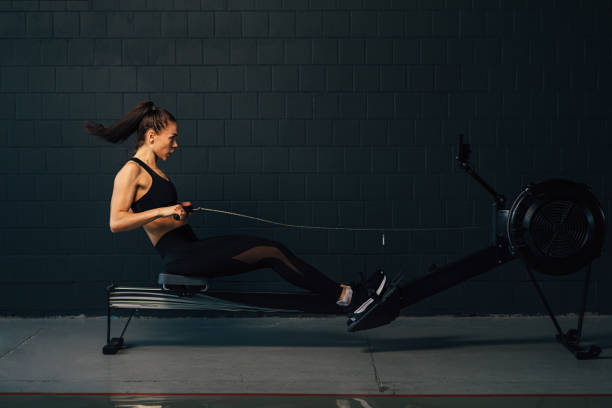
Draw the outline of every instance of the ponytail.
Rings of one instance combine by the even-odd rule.
[[[133,108],[122,118],[107,128],[99,123],[86,121],[84,126],[88,133],[95,135],[109,142],[116,144],[123,143],[132,133],[137,132],[137,143],[134,149],[136,152],[145,142],[145,135],[148,129],[152,129],[157,133],[161,132],[168,124],[168,122],[177,122],[172,114],[164,109],[156,107],[152,101],[144,101],[139,103]]]

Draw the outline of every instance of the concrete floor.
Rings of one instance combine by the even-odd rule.
[[[604,349],[598,360],[576,360],[565,348],[554,341],[554,328],[548,316],[537,317],[435,317],[421,318],[401,317],[387,327],[349,334],[341,317],[292,318],[284,317],[234,318],[134,318],[125,336],[128,347],[115,355],[102,355],[106,334],[106,318],[56,318],[36,319],[0,318],[0,393],[236,393],[367,394],[372,395],[413,394],[612,394],[612,316],[585,316],[584,343],[598,345]],[[576,326],[576,316],[560,317],[560,323],[565,330]],[[113,318],[113,336],[118,336],[126,318]]]

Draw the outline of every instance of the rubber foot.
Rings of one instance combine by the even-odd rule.
[[[103,348],[103,354],[106,355],[116,354],[119,348],[119,347],[113,344],[106,344]]]

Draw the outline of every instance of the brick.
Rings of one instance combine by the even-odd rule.
[[[316,200],[331,200],[333,195],[332,190],[332,178],[327,175],[306,175],[306,192],[305,197],[301,198],[309,201]],[[313,224],[322,225],[322,222],[318,221],[317,211],[313,211]]]
[[[77,37],[79,29],[79,14],[75,12],[60,12],[53,14],[53,33],[55,37]]]
[[[227,0],[202,0],[201,4],[201,8],[204,10],[222,10],[227,9]]]
[[[475,98],[473,94],[458,93],[450,95],[450,118],[464,118],[473,119],[475,118],[476,106]]]
[[[305,130],[305,125],[303,120],[279,120],[279,134],[283,145],[302,145],[306,143]]]
[[[266,145],[264,146],[277,145],[278,143],[278,122],[274,120],[257,120],[253,122],[253,145]]]
[[[231,95],[221,94],[216,94],[210,93],[205,95],[205,113],[204,117],[211,119],[227,119],[231,117]]]
[[[1,79],[1,88],[3,91],[16,92],[28,92],[28,71],[20,67],[6,67],[1,69],[0,75]]]
[[[488,94],[477,94],[476,103],[476,117],[480,119],[500,119],[502,110],[502,97],[501,93],[490,93]]]
[[[341,117],[346,119],[351,118],[356,119],[364,117],[366,110],[366,96],[359,94],[345,94],[340,96],[340,107]]]
[[[262,167],[262,150],[259,148],[242,148],[236,150],[236,173],[253,173],[260,172]]]
[[[230,64],[230,52],[229,41],[224,39],[208,39],[203,41],[203,46],[204,64]]]
[[[318,11],[297,11],[296,14],[296,24],[295,28],[296,32],[296,37],[314,37],[321,36],[322,32],[322,13]]]
[[[312,109],[312,97],[308,95],[292,94],[287,94],[286,99],[286,112],[287,118],[298,119],[305,119],[312,118],[313,114]]]
[[[394,114],[394,96],[391,94],[369,94],[367,97],[367,114],[368,118],[392,118]]]
[[[345,153],[346,173],[370,173],[372,169],[372,153],[370,148],[356,147],[348,147],[344,149]]]
[[[52,37],[52,13],[26,13],[26,34],[21,34],[30,37]],[[20,16],[16,14],[11,20],[11,24],[20,24],[19,20]],[[0,20],[2,20],[1,16]]]
[[[249,175],[226,175],[223,177],[224,183],[224,189],[223,200],[250,200],[249,194],[250,188],[244,186],[248,186],[249,180]]]
[[[377,17],[376,12],[370,11],[354,11],[350,13],[351,35],[355,37],[372,37],[377,35]]]
[[[360,182],[359,178],[352,175],[335,175],[333,178],[333,200],[337,201],[340,200],[356,200],[361,198],[360,191]]]
[[[258,40],[258,62],[261,64],[282,64],[284,61],[283,44],[283,40],[273,39],[265,40]]]
[[[314,95],[314,118],[333,119],[339,117],[339,96],[332,94],[324,94],[320,95]]]
[[[295,12],[269,12],[270,37],[276,38],[283,37],[295,37]]]
[[[254,200],[278,200],[278,176],[268,175],[251,175],[251,198]]]
[[[350,16],[349,12],[343,11],[324,11],[322,17],[322,32],[325,37],[345,37],[349,36],[350,30]]]
[[[120,40],[102,39],[95,39],[94,62],[95,65],[120,65],[122,61],[121,60],[122,53]]]
[[[203,59],[202,52],[202,44],[201,40],[197,39],[183,39],[176,42],[176,63],[183,65],[198,65],[202,64]]]
[[[241,26],[242,22],[240,13],[232,12],[216,12],[214,15],[215,37],[226,37],[235,38],[241,36]]]
[[[312,173],[316,172],[316,159],[317,157],[316,152],[316,148],[306,147],[308,148],[303,148],[293,148],[289,149],[289,170],[292,172],[305,172]]]
[[[225,139],[226,145],[233,146],[240,145],[247,146],[251,144],[251,130],[250,121],[246,120],[232,120],[230,121],[226,121]]]
[[[333,144],[343,146],[355,146],[360,144],[359,136],[359,122],[352,120],[335,120],[333,123]],[[348,152],[347,155],[347,164],[348,162]]]
[[[258,117],[258,105],[257,94],[253,93],[253,94],[232,95],[232,118],[249,118],[253,119]]]
[[[212,37],[214,24],[213,21],[213,13],[207,12],[189,12],[187,15],[187,32],[190,37],[205,38]]]
[[[175,3],[175,9],[178,10],[200,10],[200,0],[176,0]]]
[[[0,37],[5,38],[17,38],[24,37],[26,33],[26,14],[21,12],[17,13],[0,13]]]
[[[499,64],[501,60],[501,48],[500,41],[496,39],[474,39],[474,62],[477,64]]]
[[[541,29],[541,10],[520,10],[515,12],[515,30],[514,35],[519,38],[526,39],[536,38],[540,35]]]
[[[317,158],[317,165],[318,171],[323,173],[328,172],[334,173],[335,172],[342,172],[344,168],[344,156],[343,149],[339,148],[331,148],[319,148]]]
[[[83,90],[83,73],[81,68],[77,67],[58,67],[56,70],[56,88],[58,92],[67,91],[74,92]],[[86,78],[89,80],[101,80],[106,82],[104,87],[108,87],[108,71],[103,69],[95,71],[95,77],[89,76]],[[104,78],[100,77],[101,74]]]
[[[250,92],[255,91],[271,91],[271,72],[270,67],[254,66],[246,66],[246,78],[245,89]]]
[[[116,12],[114,13],[109,13],[106,15],[107,27],[108,36],[113,37],[134,37],[134,31],[136,26],[134,13],[128,12]],[[95,24],[99,24],[99,22],[95,22]]]
[[[420,61],[424,64],[442,64],[446,63],[446,43],[444,40],[432,39],[422,39],[421,42],[421,56]]]
[[[42,46],[45,42],[35,39],[17,39],[13,41],[13,58],[8,61],[8,65],[21,65],[34,66],[38,65],[45,64],[45,60],[44,59],[45,55],[42,51]]]
[[[263,173],[277,172],[288,172],[288,149],[280,147],[271,147],[263,150]]]
[[[403,148],[398,150],[398,164],[400,173],[421,174],[425,173],[427,170],[427,152],[425,148]]]
[[[285,41],[285,46],[286,64],[310,64],[312,61],[312,49],[311,40],[307,39],[289,39]]]
[[[494,10],[494,11],[486,11],[486,35],[504,38],[511,37],[514,31],[514,15],[505,11]],[[544,14],[548,14],[552,11],[550,10]]]
[[[203,95],[199,94],[190,93],[186,94],[177,94],[177,110],[176,115],[182,119],[192,118],[193,119],[198,119],[202,117],[204,110]]]
[[[163,79],[163,68],[159,67],[139,67],[137,73],[138,91],[156,91],[162,89]]]
[[[234,162],[234,148],[222,148],[212,147],[208,149],[209,157],[208,161],[209,163],[209,168],[208,172],[211,174],[222,173],[233,173],[235,167]]]
[[[404,66],[390,65],[392,66],[381,66],[380,71],[380,90],[382,91],[401,92],[407,90],[407,75],[406,70]]]
[[[532,107],[531,116],[534,118],[539,118],[550,119],[558,117],[557,112],[557,99],[555,93],[541,92],[543,93],[536,93],[531,95],[532,103]]]
[[[354,90],[353,81],[353,68],[350,66],[330,66],[327,70],[327,81],[328,91],[350,91]]]
[[[245,87],[244,82],[244,78],[245,76],[243,67],[224,67],[219,69],[219,91],[243,91]]]
[[[567,92],[570,86],[571,70],[569,66],[556,65],[546,65],[542,67],[543,78],[542,89],[547,90],[563,90]]]
[[[479,90],[484,91],[488,89],[488,77],[486,67],[479,65],[462,65],[462,89],[464,90],[475,91]]]
[[[176,53],[175,48],[175,40],[156,39],[148,43],[148,50],[149,58],[148,56],[149,65],[171,65],[175,64],[175,57]]]
[[[379,35],[383,37],[400,37],[404,35],[404,13],[396,11],[382,11],[378,13],[378,23]]]
[[[431,11],[410,11],[406,12],[405,23],[405,35],[408,37],[428,37],[432,35],[433,27],[433,19]]]
[[[261,94],[259,97],[259,107],[260,105],[259,116],[261,118],[275,118],[277,119],[285,117],[285,96],[282,94],[269,94]]]
[[[198,134],[198,140],[197,144],[200,146],[222,146],[224,143],[224,129],[222,120],[200,120],[197,122]]]
[[[396,64],[416,64],[420,62],[420,46],[418,40],[404,39],[399,40],[393,40],[393,62]]]
[[[79,14],[80,38],[104,37],[107,35],[107,17],[106,13],[96,12],[83,12]]]
[[[486,34],[486,23],[488,14],[483,10],[479,9],[468,11],[462,11],[460,17],[460,21],[461,37],[484,37]],[[503,15],[500,12],[499,16]],[[497,16],[494,13],[493,16]]]
[[[504,91],[511,91],[516,90],[516,73],[514,65],[504,64],[505,65],[494,66],[496,67],[490,70],[490,78],[489,89],[493,91],[501,90]]]
[[[379,40],[369,39],[365,41],[366,45],[365,49],[366,53],[366,63],[371,64],[393,64],[393,43],[390,41],[385,39]]]
[[[300,90],[305,91],[324,91],[326,85],[325,71],[325,67],[319,66],[301,66],[300,69]]]
[[[408,77],[409,89],[412,91],[428,91],[433,90],[434,80],[434,66],[410,66],[408,73]]]
[[[272,87],[273,91],[298,91],[298,80],[299,76],[298,67],[294,66],[279,66],[277,67],[273,67],[272,74]]]
[[[191,67],[189,72],[191,81],[190,86],[192,91],[207,91],[214,92],[218,90],[217,68],[209,67]]]
[[[467,64],[474,64],[474,44],[473,40],[469,39],[461,39],[457,40],[453,39],[449,39],[447,42],[447,64],[456,64],[460,65]]]
[[[95,117],[96,113],[97,113],[95,100],[92,94],[78,93],[80,94],[69,94],[69,109],[67,113],[64,107],[64,115],[69,114],[69,118],[73,119],[90,118]]]
[[[269,21],[268,14],[264,12],[245,12],[242,16],[242,33],[244,37],[264,37],[268,36],[268,23]]]
[[[416,118],[421,117],[421,101],[418,95],[410,94],[401,94],[396,97],[395,107],[396,105],[396,116],[399,118]]]
[[[308,121],[306,127],[307,125],[306,133],[307,131],[307,140],[308,144],[317,145],[315,146],[332,145],[332,122],[329,120],[315,120],[313,121]]]
[[[183,12],[168,12],[162,14],[161,19],[161,35],[164,37],[185,37],[188,32],[188,26],[187,13]]]
[[[413,141],[414,137],[414,122],[407,120],[399,120],[395,119],[397,120],[390,121],[389,128],[389,144],[393,146],[400,146],[411,145],[415,143]],[[397,105],[400,102],[396,102]]]
[[[32,94],[17,94],[15,102],[15,114],[14,119],[35,119],[41,117],[41,102],[40,95]]]
[[[434,37],[458,37],[460,24],[459,21],[459,13],[454,11],[438,11],[433,14],[432,27],[432,32]]]
[[[306,199],[306,185],[305,176],[296,174],[278,175],[278,189],[279,193],[278,196],[280,200],[302,200]],[[273,218],[278,217],[278,212],[272,217]]]
[[[338,44],[337,40],[319,39],[315,39],[313,42],[313,64],[337,64],[338,60]]]

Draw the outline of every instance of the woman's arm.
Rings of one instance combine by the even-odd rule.
[[[182,206],[178,204],[173,206],[153,209],[137,213],[133,213],[130,208],[133,202],[135,196],[139,171],[138,167],[133,165],[127,165],[118,172],[115,178],[113,192],[111,200],[109,225],[112,233],[132,230],[138,228],[158,218],[170,216],[174,214],[178,214],[181,220],[185,218],[186,214]]]

